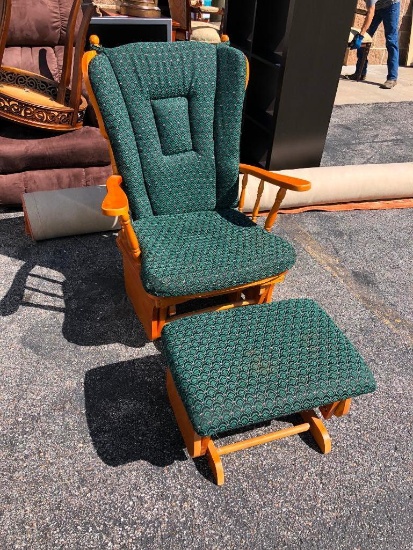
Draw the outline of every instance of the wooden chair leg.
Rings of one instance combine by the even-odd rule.
[[[336,409],[340,402],[341,401],[337,401],[327,405],[321,406],[319,408],[320,412],[322,415],[324,419],[330,419],[334,414]]]
[[[320,406],[319,409],[324,419],[330,419],[334,415],[338,417],[348,414],[351,404],[351,398],[347,398],[349,399],[334,402],[330,404],[324,406]]]
[[[222,462],[219,454],[212,440],[209,440],[206,453],[207,455],[208,463],[210,467],[214,477],[215,481],[218,486],[222,485],[224,482],[224,474]]]
[[[338,417],[344,416],[344,415],[348,414],[351,406],[351,398],[348,398],[348,399],[340,401],[334,411],[334,415]]]
[[[301,417],[310,425],[309,429],[321,451],[324,455],[331,451],[331,439],[326,428],[323,423],[321,419],[316,415],[315,411],[310,410],[300,412]]]
[[[262,293],[261,293],[258,304],[259,303],[267,303],[271,302],[272,298],[273,291],[274,289],[275,283],[261,288]]]
[[[194,430],[186,411],[175,385],[170,370],[167,368],[166,375],[166,383],[168,396],[180,431],[188,451],[189,455],[193,458],[205,455],[211,438],[199,436]]]

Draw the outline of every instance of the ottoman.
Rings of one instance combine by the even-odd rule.
[[[167,391],[179,427],[190,456],[195,457],[206,454],[217,484],[221,485],[225,480],[220,456],[236,451],[309,430],[323,453],[331,451],[331,441],[323,422],[313,409],[318,407],[324,418],[346,414],[349,410],[351,398],[375,390],[375,379],[358,352],[325,312],[314,301],[307,299],[291,299],[283,301],[195,315],[175,320],[162,329],[163,348],[167,364]],[[300,413],[304,423],[225,446],[217,447],[212,438],[225,431],[241,429],[293,413]]]

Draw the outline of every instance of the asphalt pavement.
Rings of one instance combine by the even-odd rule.
[[[354,399],[350,415],[327,422],[334,446],[330,455],[321,455],[310,436],[303,434],[223,457],[226,481],[223,487],[215,487],[204,459],[188,459],[165,392],[165,365],[159,345],[148,342],[124,293],[121,261],[113,233],[79,236],[35,243],[25,235],[22,212],[5,208],[0,213],[1,426],[0,549],[19,549],[275,549],[411,550],[413,511],[413,416],[412,215],[411,209],[378,211],[310,212],[294,215],[280,215],[274,231],[290,241],[297,251],[297,262],[273,298],[308,297],[316,299],[357,347],[376,377],[377,392]],[[332,142],[340,133],[335,127],[336,107],[326,146],[329,162],[335,160]],[[398,143],[385,147],[384,163],[397,154]],[[373,117],[369,122],[376,130],[376,141],[382,140],[382,125]],[[353,105],[353,120],[361,111],[366,116],[364,105]],[[272,428],[288,425],[292,418],[272,422]],[[250,435],[267,432],[269,426],[259,426]],[[405,124],[401,108],[394,123]]]

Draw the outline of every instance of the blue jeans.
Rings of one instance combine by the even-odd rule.
[[[387,62],[388,70],[387,80],[397,80],[398,75],[399,57],[398,32],[398,27],[400,11],[400,3],[398,2],[384,8],[376,10],[371,25],[367,31],[370,36],[373,36],[381,22],[383,22],[386,41],[386,46],[388,53],[388,58]],[[357,51],[357,59],[356,73],[358,73],[360,69],[363,52],[361,47]],[[366,76],[368,62],[366,61],[362,74]]]

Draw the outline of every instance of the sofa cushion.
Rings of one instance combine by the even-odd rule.
[[[68,17],[74,0],[36,0],[30,4],[25,0],[13,0],[12,4],[10,25],[7,37],[7,46],[48,46],[63,45],[65,40]],[[77,23],[80,23],[79,17]]]
[[[59,81],[63,63],[64,46],[58,46],[54,47],[46,46],[31,46],[19,47],[16,46],[12,47],[7,47],[4,52],[2,65],[32,72],[54,80]]]
[[[106,142],[97,128],[86,126],[76,131],[64,133],[53,133],[3,121],[0,128],[0,174],[8,174],[30,170],[45,170],[49,169],[96,166],[104,166],[110,164],[109,152]]]
[[[23,193],[37,191],[60,189],[89,186],[101,185],[105,184],[106,180],[112,173],[111,165],[94,167],[94,166],[82,168],[70,168],[43,170],[34,170],[4,175],[0,175],[0,205],[18,205],[22,202],[21,198]]]

